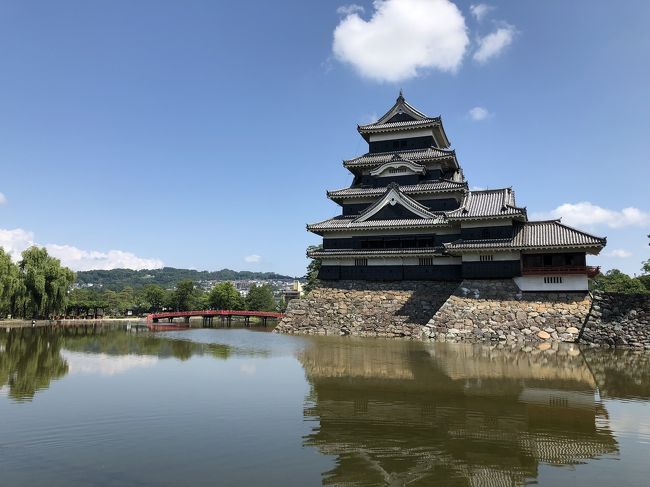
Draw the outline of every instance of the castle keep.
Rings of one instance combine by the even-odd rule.
[[[466,279],[512,279],[520,291],[587,291],[588,277],[598,270],[586,265],[586,254],[599,254],[607,240],[562,224],[559,220],[529,221],[525,207],[518,206],[513,189],[470,190],[440,117],[429,117],[410,105],[401,93],[394,104],[377,122],[356,128],[368,144],[368,153],[342,163],[354,175],[351,187],[328,192],[326,196],[341,206],[341,214],[325,221],[308,225],[308,230],[323,237],[323,248],[310,253],[310,257],[322,259],[319,278],[324,281],[458,281]]]

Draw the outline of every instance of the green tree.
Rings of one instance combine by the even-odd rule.
[[[246,298],[246,309],[253,311],[273,311],[276,309],[276,305],[272,290],[270,286],[265,284],[266,285],[258,286],[253,284],[249,290],[249,292]]]
[[[46,248],[39,248],[34,246],[22,252],[22,260],[18,263],[26,294],[26,299],[24,303],[23,317],[31,317],[35,318],[46,317],[61,313],[65,310],[66,299],[75,278],[74,274],[70,269],[62,267],[59,260],[48,255]]]
[[[311,260],[307,267],[306,278],[307,282],[304,288],[306,294],[310,292],[319,285],[318,274],[321,267],[322,261],[320,258],[311,258]],[[322,250],[322,245],[312,245],[307,248],[308,253],[313,251]]]
[[[140,292],[140,304],[147,312],[156,312],[161,310],[165,304],[167,292],[161,287],[155,284],[148,284],[143,287]]]
[[[244,308],[244,302],[241,296],[233,284],[229,282],[222,282],[215,285],[208,295],[208,304],[210,308],[222,310],[240,310]]]
[[[0,319],[5,317],[13,312],[12,305],[16,296],[14,295],[21,289],[20,282],[20,278],[18,266],[12,262],[11,257],[0,246]]]
[[[648,292],[645,287],[639,279],[632,278],[626,274],[617,269],[612,269],[603,274],[598,275],[594,280],[594,287],[595,289],[607,292],[626,293],[644,293]]]
[[[195,303],[195,285],[193,281],[189,280],[180,281],[172,294],[172,298],[173,308],[179,311],[189,311]]]
[[[277,310],[279,313],[283,313],[286,311],[287,307],[287,303],[283,295],[278,302],[277,306]]]

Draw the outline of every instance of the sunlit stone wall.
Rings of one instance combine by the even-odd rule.
[[[443,305],[424,329],[424,335],[432,339],[440,339],[458,341],[562,341],[575,342],[590,309],[591,300],[587,292],[522,293],[511,279],[505,280],[465,280]]]
[[[634,294],[604,293],[596,292],[592,309],[580,339],[580,343],[593,343],[608,346],[627,346],[641,349],[644,348],[650,350],[650,294]]]
[[[339,281],[323,284],[303,299],[291,301],[285,317],[275,330],[283,333],[372,336],[474,342],[577,342],[613,346],[624,346],[650,350],[650,298],[646,295],[595,294],[594,304],[588,292],[570,292],[522,293],[511,279],[498,280],[466,280],[462,282],[431,282],[413,281],[391,282]]]
[[[433,282],[411,281],[387,282],[352,281],[325,282],[302,299],[290,301],[285,318],[280,322],[275,331],[286,333],[333,335],[346,335],[420,338],[424,326],[458,286],[458,282]]]

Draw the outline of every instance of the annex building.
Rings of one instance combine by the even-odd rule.
[[[597,273],[597,268],[586,266],[586,254],[598,254],[606,244],[606,240],[563,224],[559,220],[529,221],[525,207],[518,205],[512,188],[471,191],[439,117],[429,117],[410,105],[400,92],[395,104],[376,122],[356,128],[368,144],[368,153],[342,163],[354,175],[351,187],[327,192],[327,196],[341,207],[341,214],[322,222],[308,225],[306,229],[323,237],[323,248],[309,253],[310,257],[322,259],[319,278],[326,281],[349,280],[390,281],[414,280],[513,279],[521,291],[583,291],[588,289],[588,276]]]

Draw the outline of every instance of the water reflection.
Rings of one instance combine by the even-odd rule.
[[[336,467],[325,474],[323,485],[369,486],[374,485],[505,485],[521,485],[537,477],[540,463],[569,465],[618,452],[618,444],[608,426],[607,412],[596,394],[596,383],[584,358],[577,348],[564,347],[543,352],[475,345],[423,344],[396,342],[347,340],[334,343],[322,342],[303,351],[299,357],[314,388],[304,416],[318,420],[319,425],[305,440],[306,445],[317,447],[322,453],[336,456]]]
[[[153,365],[160,358],[174,358],[185,361],[196,355],[206,355],[226,360],[232,352],[231,347],[222,344],[200,343],[146,333],[132,333],[124,326],[108,326],[86,325],[88,326],[23,328],[10,329],[0,332],[0,390],[4,389],[9,397],[17,401],[30,401],[38,391],[49,387],[52,380],[60,379],[69,373],[98,373],[109,376],[135,367]]]

